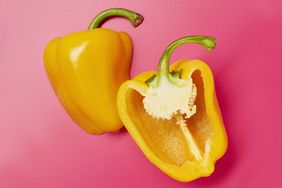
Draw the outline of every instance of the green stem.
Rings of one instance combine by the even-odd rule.
[[[210,36],[186,36],[175,41],[170,44],[163,53],[159,63],[158,68],[157,77],[168,76],[169,74],[169,61],[172,53],[177,47],[181,45],[190,43],[195,44],[199,44],[209,51],[213,50],[215,48],[216,42],[215,38],[214,38]]]
[[[131,11],[126,9],[118,8],[113,8],[102,11],[101,13],[100,13],[93,19],[88,28],[88,30],[92,30],[93,29],[98,28],[108,19],[112,17],[123,17],[131,21],[132,26],[135,27],[136,27],[142,23],[144,19],[143,16],[136,12]]]

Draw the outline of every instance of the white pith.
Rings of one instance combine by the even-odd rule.
[[[144,107],[148,114],[149,114],[155,118],[159,119],[165,119],[170,120],[174,115],[178,113],[185,114],[185,118],[189,118],[196,113],[196,105],[194,105],[195,100],[197,95],[197,89],[191,78],[186,80],[182,80],[178,78],[174,78],[174,81],[178,84],[176,85],[172,83],[165,77],[160,80],[161,81],[158,87],[154,88],[153,87],[149,87],[146,94],[143,99]]]
[[[181,114],[177,114],[176,116],[178,126],[179,125],[184,136],[187,144],[190,149],[191,153],[192,153],[196,160],[201,160],[203,156],[201,151],[198,146],[187,126],[186,123]]]

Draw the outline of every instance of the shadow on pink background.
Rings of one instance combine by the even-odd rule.
[[[282,163],[282,129],[281,125],[282,67],[281,35],[282,31],[282,1],[237,1],[216,0],[212,1],[181,0],[175,1],[97,1],[51,0],[45,1],[1,0],[0,5],[0,21],[1,25],[0,48],[0,188],[28,187],[32,188],[69,187],[97,188],[112,187],[160,187],[164,188],[175,187],[245,188],[274,187],[282,187],[281,175]],[[134,58],[131,71],[132,76],[145,71],[155,69],[162,52],[171,41],[186,35],[211,35],[217,37],[217,48],[212,52],[208,52],[197,46],[183,46],[178,48],[173,55],[173,60],[182,59],[202,59],[210,65],[214,73],[217,93],[229,139],[229,147],[225,156],[217,163],[215,172],[211,177],[199,179],[189,183],[180,183],[168,177],[148,161],[124,129],[118,134],[105,134],[101,136],[89,135],[72,122],[59,103],[53,92],[45,74],[42,59],[43,50],[47,42],[54,37],[86,29],[88,24],[99,11],[111,7],[121,7],[138,11],[144,15],[145,21],[141,26],[135,29],[125,19],[114,19],[106,23],[103,27],[126,31],[132,36],[135,47]]]

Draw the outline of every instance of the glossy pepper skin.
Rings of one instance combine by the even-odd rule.
[[[196,36],[191,37],[185,37],[174,42],[168,47],[161,58],[157,73],[152,71],[143,73],[130,80],[125,82],[119,89],[117,103],[120,116],[126,128],[134,140],[147,158],[160,169],[172,178],[182,182],[186,182],[194,180],[200,177],[205,177],[210,175],[214,170],[214,166],[216,161],[223,156],[227,148],[227,137],[224,126],[214,87],[214,81],[212,72],[207,64],[199,60],[181,60],[174,63],[168,68],[169,59],[172,52],[177,46],[187,43],[196,43],[200,44],[210,51],[215,47],[215,41],[212,37]],[[183,80],[191,77],[197,87],[197,97],[195,103],[197,106],[197,112],[192,116],[186,120],[187,126],[182,131],[180,127],[176,122],[176,118],[172,118],[171,120],[157,119],[148,114],[144,108],[144,97],[148,91],[151,83],[155,81],[159,74],[164,71],[173,76],[175,75]],[[176,95],[172,100],[176,100]],[[188,133],[187,137],[183,136]]]
[[[133,45],[130,36],[124,32],[118,32],[108,29],[98,28],[108,17],[119,16],[129,19],[134,27],[142,23],[143,17],[137,13],[123,9],[109,9],[102,12],[94,18],[87,31],[78,32],[69,34],[63,37],[58,37],[50,41],[45,49],[44,56],[44,62],[47,75],[56,94],[63,106],[73,120],[83,129],[89,133],[98,134],[106,132],[113,132],[117,131],[123,126],[118,114],[116,106],[116,102],[117,90],[122,83],[130,78],[129,74],[133,51]]]

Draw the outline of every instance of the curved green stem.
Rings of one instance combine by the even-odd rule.
[[[157,76],[159,77],[164,76],[168,76],[169,74],[169,61],[172,53],[177,47],[181,45],[190,43],[195,44],[199,44],[209,51],[213,50],[215,48],[216,42],[215,38],[214,38],[210,36],[186,36],[175,41],[170,44],[163,53],[159,63],[158,68]]]
[[[131,21],[131,23],[133,27],[136,27],[142,23],[144,19],[143,16],[136,12],[131,11],[126,9],[118,8],[113,8],[102,11],[101,13],[100,13],[93,19],[88,28],[88,30],[92,30],[93,29],[98,28],[108,19],[112,17],[123,17]]]

